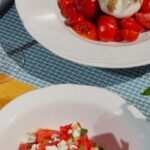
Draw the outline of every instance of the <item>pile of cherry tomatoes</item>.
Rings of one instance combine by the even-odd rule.
[[[131,17],[120,19],[116,18],[106,14],[101,11],[99,5],[98,0],[58,0],[58,4],[61,10],[62,15],[66,18],[66,25],[70,26],[74,31],[83,37],[92,40],[107,42],[117,42],[126,41],[131,42],[135,41],[139,37],[140,33],[147,31],[150,29],[150,0],[144,0],[144,1],[141,8],[139,12],[136,13]]]

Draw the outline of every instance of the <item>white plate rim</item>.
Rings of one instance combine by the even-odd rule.
[[[52,52],[59,56],[63,58],[79,64],[83,64],[84,65],[96,67],[109,68],[129,68],[141,66],[145,65],[150,64],[150,59],[143,59],[142,61],[131,63],[113,63],[99,62],[91,60],[89,60],[85,58],[82,57],[82,58],[71,54],[64,51],[60,51],[58,47],[58,49],[53,45],[49,43],[48,43],[42,39],[39,35],[32,30],[33,29],[29,27],[24,19],[24,16],[22,14],[22,9],[21,11],[19,0],[15,0],[16,4],[17,12],[18,12],[21,19],[25,28],[33,38],[39,42],[39,43]],[[148,41],[146,41],[140,44],[137,45],[142,45],[143,47],[143,43],[148,44]],[[139,47],[134,47],[137,48]]]
[[[23,99],[26,97],[34,96],[34,95],[42,93],[42,91],[48,91],[52,89],[56,90],[57,92],[57,89],[78,89],[78,88],[82,89],[87,90],[87,89],[92,91],[97,90],[101,93],[102,93],[112,96],[115,100],[117,102],[121,105],[122,104],[126,104],[130,106],[131,106],[132,113],[137,116],[146,121],[146,117],[136,108],[135,107],[128,104],[127,101],[122,98],[122,97],[115,93],[107,90],[103,88],[87,85],[70,84],[60,84],[56,85],[53,85],[48,87],[35,90],[32,91],[17,97],[17,98],[10,102],[0,110],[0,125],[1,127],[3,123],[4,124],[5,121],[1,119],[2,116],[4,120],[3,114],[4,115],[9,114],[9,113],[11,110],[11,108],[16,108],[12,110],[14,111],[16,109],[17,111],[17,104],[21,103],[19,104],[26,103],[26,105],[29,101],[28,99],[26,100]],[[39,103],[43,103],[43,101],[38,101]]]

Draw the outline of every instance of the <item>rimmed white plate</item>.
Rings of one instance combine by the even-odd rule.
[[[106,150],[149,150],[150,146],[150,127],[146,122],[145,118],[135,107],[127,105],[123,99],[116,95],[103,89],[88,86],[70,85],[56,85],[29,93],[18,98],[6,106],[0,113],[0,144],[1,149],[8,150],[17,150],[19,144],[25,137],[26,133],[30,131],[34,128],[50,128],[57,129],[60,125],[74,122],[78,121],[85,127],[89,129],[89,133],[90,137],[94,139],[99,144],[106,144]]]
[[[48,49],[58,55],[71,61],[82,64],[87,65],[98,67],[113,68],[125,68],[138,66],[145,65],[150,63],[150,52],[149,48],[150,42],[149,37],[150,39],[150,33],[148,32],[143,34],[140,38],[136,43],[128,44],[123,43],[121,44],[95,42],[93,42],[83,39],[74,33],[70,28],[65,26],[64,19],[61,14],[57,4],[57,0],[16,0],[16,5],[18,12],[25,27],[30,34],[40,43]]]

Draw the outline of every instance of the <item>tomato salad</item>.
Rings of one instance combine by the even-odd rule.
[[[103,150],[105,149],[101,147],[97,147],[95,143],[90,140],[87,134],[88,130],[81,127],[80,123],[74,123],[72,124],[67,125],[63,126],[60,126],[60,130],[42,129],[40,129],[34,133],[31,133],[27,142],[23,143],[20,144],[19,150]]]
[[[118,2],[127,3],[126,6],[121,12],[126,12],[125,14],[128,15],[130,16],[123,16],[124,14],[123,14],[121,19],[120,16],[119,11],[116,10],[116,16],[114,16],[115,12],[115,8],[119,6],[120,5],[118,5],[116,0],[112,0],[106,1],[110,3],[108,3],[104,5],[103,3],[107,3],[102,0],[58,0],[58,4],[60,8],[62,14],[66,19],[66,25],[71,27],[74,31],[83,37],[87,39],[106,42],[123,42],[121,41],[131,42],[136,41],[141,33],[144,32],[148,31],[150,28],[150,0],[129,0],[122,0],[118,1]],[[106,8],[111,12],[104,11]],[[133,13],[134,8],[136,12]],[[104,6],[107,5],[105,9]],[[132,11],[132,14],[129,13]],[[114,10],[114,15],[113,13]]]

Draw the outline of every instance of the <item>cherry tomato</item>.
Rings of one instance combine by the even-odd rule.
[[[113,41],[115,36],[116,35],[118,31],[118,27],[116,18],[112,17],[113,16],[104,15],[102,16],[100,16],[98,20],[98,37],[100,41],[109,42],[109,41]]]
[[[66,17],[68,18],[69,17],[75,14],[76,14],[76,8],[73,6],[75,5],[69,4],[67,6],[62,9],[62,14]]]
[[[58,0],[58,4],[61,9],[61,10],[67,6],[69,4],[74,4],[74,0]]]
[[[41,143],[45,140],[50,140],[50,139],[53,134],[57,134],[60,135],[60,131],[55,130],[41,129],[37,132],[36,137],[36,143]]]
[[[81,21],[85,20],[84,16],[82,14],[78,13],[75,14],[71,16],[67,19],[66,24],[72,26],[76,23],[80,21]]]
[[[84,20],[79,22],[78,22],[75,24],[73,26],[74,31],[75,31],[83,37],[89,39],[93,40],[97,40],[97,33],[95,25],[92,23]]]
[[[133,30],[139,32],[143,32],[144,30],[144,28],[136,22],[134,18],[126,18],[122,19],[120,23],[122,28],[125,29]]]
[[[136,12],[135,17],[138,23],[142,25],[144,28],[149,29],[150,29],[150,13],[137,13]]]
[[[124,29],[126,30],[121,30],[121,34],[124,40],[129,41],[127,42],[132,42],[136,40],[137,40],[138,36],[139,36],[139,32],[137,32],[132,30],[128,30]]]
[[[32,147],[28,144],[20,144],[20,146],[19,150],[30,150],[31,148]]]
[[[99,5],[98,0],[75,0],[75,5],[77,9],[85,18],[90,19],[94,18],[95,17],[97,12],[99,8]]]
[[[123,36],[122,38],[121,31],[119,29],[114,38],[115,43],[116,42],[120,42],[123,41]]]
[[[146,13],[150,13],[150,0],[144,0],[141,8],[141,12]]]

